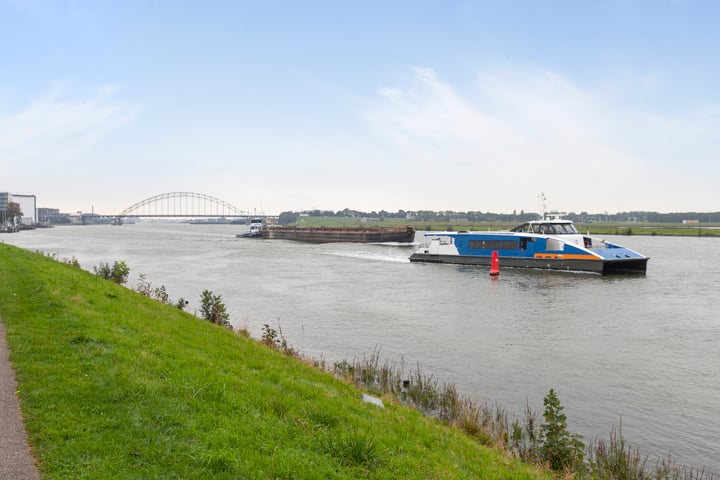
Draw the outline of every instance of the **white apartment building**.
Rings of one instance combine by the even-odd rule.
[[[9,192],[0,192],[0,211],[4,212],[0,215],[0,219],[4,217],[4,213],[7,208],[8,203],[13,202],[17,203],[23,213],[23,216],[20,222],[26,225],[31,225],[36,223],[38,219],[37,214],[37,201],[35,195],[14,194]]]

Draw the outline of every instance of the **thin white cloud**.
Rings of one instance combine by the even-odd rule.
[[[708,196],[714,191],[718,168],[712,152],[717,150],[720,120],[715,109],[705,107],[701,112],[670,115],[638,111],[614,104],[612,99],[600,93],[581,88],[555,72],[483,72],[471,89],[463,91],[439,79],[432,69],[415,68],[408,85],[382,89],[365,115],[375,132],[386,140],[400,156],[414,159],[420,171],[432,172],[430,179],[411,171],[408,177],[425,186],[454,185],[444,193],[451,205],[468,205],[468,195],[475,195],[478,208],[506,211],[517,205],[519,195],[531,203],[539,191],[547,192],[556,207],[570,210],[659,209],[712,209]],[[673,205],[667,194],[667,178],[675,178],[686,197]],[[708,180],[706,174],[715,175],[715,181]],[[691,171],[697,176],[689,181]]]
[[[54,86],[48,94],[34,100],[26,107],[19,111],[0,116],[0,161],[4,164],[9,161],[41,161],[47,163],[60,162],[86,151],[101,141],[114,130],[128,123],[140,110],[139,106],[129,104],[116,98],[117,89],[110,86],[101,86],[93,94],[81,99],[67,99],[63,97],[63,87]]]
[[[382,102],[368,113],[368,118],[377,131],[389,137],[400,147],[411,151],[416,158],[424,158],[428,161],[435,161],[439,153],[461,162],[466,157],[469,150],[473,150],[477,153],[495,153],[498,146],[520,140],[502,118],[495,117],[476,107],[465,98],[452,86],[439,80],[432,69],[416,68],[414,72],[415,81],[410,88],[386,88],[379,91]]]

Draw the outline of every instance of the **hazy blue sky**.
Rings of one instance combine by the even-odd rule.
[[[720,211],[720,2],[687,0],[449,1],[64,1],[0,0],[0,190],[37,195],[39,206],[112,213],[152,195],[175,191],[193,191],[215,196],[244,209],[262,209],[267,213],[308,209],[538,211],[538,193],[545,192],[550,209],[596,212],[629,210]]]

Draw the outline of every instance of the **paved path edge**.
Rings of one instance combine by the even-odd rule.
[[[6,340],[6,328],[0,316],[0,480],[37,480],[41,478],[29,446],[27,434],[22,417],[18,395],[18,387],[15,376],[9,357],[9,350]]]

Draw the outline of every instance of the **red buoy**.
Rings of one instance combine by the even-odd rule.
[[[497,251],[493,251],[491,257],[491,266],[489,274],[491,276],[498,276],[500,272],[499,269],[499,256]]]

